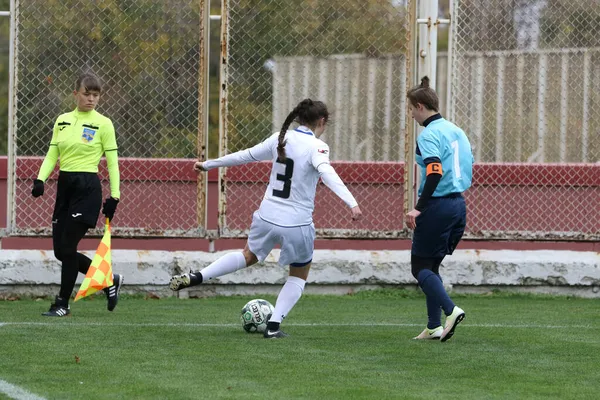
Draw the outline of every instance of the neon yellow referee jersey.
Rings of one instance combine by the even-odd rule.
[[[71,172],[84,172],[97,173],[99,161],[103,154],[106,156],[110,182],[111,197],[120,198],[120,193],[119,189],[120,183],[116,137],[113,125],[110,119],[93,110],[88,112],[81,112],[77,110],[60,115],[55,122],[49,149],[37,178],[45,182],[53,170],[60,156],[60,171]]]

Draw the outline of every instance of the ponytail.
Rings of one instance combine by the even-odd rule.
[[[286,158],[286,154],[285,147],[286,143],[285,136],[287,131],[292,123],[296,118],[298,114],[298,106],[289,113],[284,122],[278,137],[278,147],[277,145],[278,160],[283,162]]]
[[[326,105],[320,101],[314,101],[310,99],[304,99],[294,108],[286,118],[279,133],[277,150],[278,154],[278,160],[283,162],[286,158],[286,154],[285,147],[286,143],[285,136],[287,131],[292,123],[296,120],[302,124],[311,126],[321,118],[324,118],[326,122],[329,117]]]

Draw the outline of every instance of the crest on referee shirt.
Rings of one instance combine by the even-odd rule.
[[[84,143],[88,143],[92,141],[96,132],[95,130],[88,128],[84,128],[83,131],[82,136],[82,140]]]

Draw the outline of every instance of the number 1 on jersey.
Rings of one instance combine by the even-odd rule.
[[[454,141],[450,143],[453,150],[454,173],[456,178],[461,178],[461,174],[459,156],[459,145],[458,141]]]
[[[283,182],[283,189],[279,190],[273,189],[273,196],[282,198],[286,199],[289,198],[291,189],[291,180],[293,173],[294,162],[291,158],[286,158],[284,162],[283,162],[278,159],[276,162],[285,165],[285,169],[284,174],[277,174],[276,179]]]

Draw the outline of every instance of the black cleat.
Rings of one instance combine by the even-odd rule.
[[[70,307],[68,306],[68,302],[63,301],[63,299],[56,297],[54,303],[50,307],[49,311],[42,313],[43,316],[54,317],[61,317],[70,316]]]
[[[113,285],[107,288],[103,289],[107,297],[107,307],[108,311],[113,311],[118,303],[120,289],[124,279],[122,275],[118,274],[113,274]]]
[[[187,274],[176,275],[172,276],[170,280],[169,286],[172,291],[176,291],[189,287],[191,282],[190,275],[191,274],[185,273]]]
[[[282,338],[290,336],[284,332],[280,330],[272,331],[268,329],[264,331],[264,338],[269,339]]]
[[[186,274],[176,275],[172,276],[170,280],[169,286],[172,291],[178,291],[182,289],[201,284],[203,280],[202,275],[199,271],[195,273],[191,272]]]

